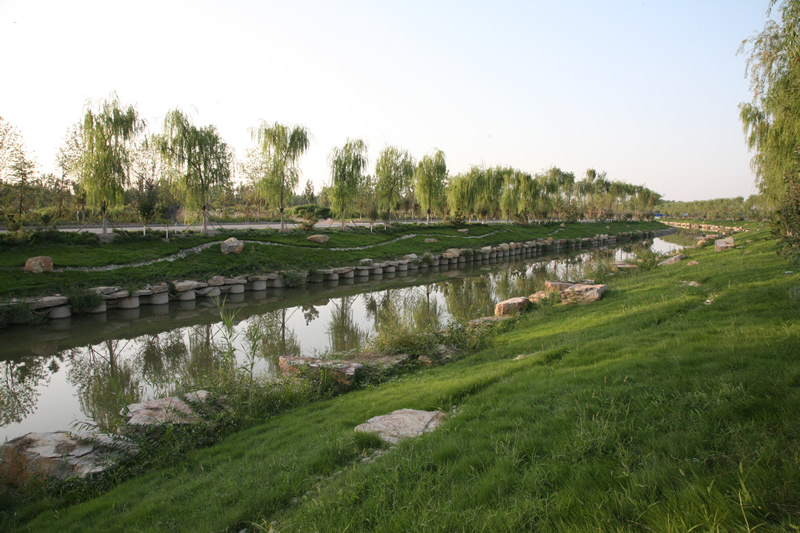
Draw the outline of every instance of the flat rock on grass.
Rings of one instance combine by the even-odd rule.
[[[576,304],[585,304],[600,300],[605,292],[608,290],[608,286],[603,284],[593,285],[577,284],[559,292],[563,305]]]
[[[674,264],[680,262],[687,257],[683,254],[679,254],[658,263],[658,266],[662,266]]]
[[[488,316],[486,317],[482,317],[471,320],[467,323],[470,328],[484,327],[488,327],[500,322],[513,318],[510,316]]]
[[[316,243],[323,244],[328,242],[329,238],[327,235],[317,234],[319,235],[314,235],[307,237],[307,240],[311,241]]]
[[[22,481],[37,478],[52,478],[65,479],[73,477],[83,478],[89,475],[102,472],[114,464],[128,453],[135,453],[136,447],[131,444],[124,445],[105,435],[95,436],[94,440],[83,442],[64,431],[47,433],[30,433],[7,442],[0,450],[0,477],[10,480]]]
[[[374,417],[362,424],[356,426],[355,431],[377,434],[384,441],[391,444],[397,444],[400,440],[414,437],[431,432],[439,426],[442,420],[447,417],[445,413],[438,411],[428,411],[409,409],[401,409],[391,413]]]

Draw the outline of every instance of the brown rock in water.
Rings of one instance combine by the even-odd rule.
[[[498,303],[495,307],[495,316],[504,316],[516,313],[526,308],[531,303],[526,297],[516,297]]]
[[[608,290],[608,286],[603,284],[595,285],[588,285],[578,284],[559,292],[563,305],[576,304],[584,304],[593,302],[601,299],[603,294]]]
[[[234,237],[231,237],[221,243],[221,252],[224,254],[239,254],[243,250],[244,244],[242,241],[240,241]]]
[[[391,413],[374,417],[362,424],[356,426],[355,431],[377,434],[384,441],[391,444],[397,444],[400,440],[414,437],[431,432],[437,428],[446,417],[446,414],[440,411],[426,411],[410,409],[401,409]]]
[[[53,262],[51,257],[47,256],[36,256],[28,259],[25,264],[25,271],[32,273],[53,272]]]
[[[307,240],[317,243],[322,244],[326,243],[329,241],[329,237],[327,235],[317,234],[318,235],[314,235],[307,237]]]

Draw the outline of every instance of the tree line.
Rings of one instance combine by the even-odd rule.
[[[349,139],[329,152],[329,180],[317,194],[309,180],[301,193],[297,192],[301,177],[300,161],[310,145],[310,133],[304,126],[261,122],[250,130],[252,145],[240,160],[213,125],[198,126],[180,109],[169,110],[159,133],[151,133],[134,105],[124,105],[114,93],[107,100],[87,104],[81,121],[69,128],[64,142],[57,152],[57,172],[40,175],[18,131],[0,117],[0,216],[11,230],[23,223],[50,223],[75,218],[82,223],[98,221],[106,233],[109,215],[129,222],[133,217],[145,226],[155,221],[174,220],[179,209],[185,211],[184,223],[198,222],[206,233],[211,215],[228,212],[230,217],[261,220],[263,215],[276,217],[284,230],[288,208],[300,205],[293,214],[311,218],[323,212],[308,205],[331,209],[344,228],[347,217],[389,223],[401,217],[428,221],[439,218],[453,222],[501,220],[520,223],[565,220],[625,218],[650,219],[662,196],[646,187],[608,179],[606,173],[589,168],[581,178],[555,167],[533,175],[510,167],[472,166],[467,172],[450,175],[445,153],[436,149],[417,160],[406,150],[395,146],[383,147],[371,167],[366,143],[361,139]]]

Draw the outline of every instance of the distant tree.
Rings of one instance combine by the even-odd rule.
[[[147,225],[157,217],[159,209],[159,194],[160,184],[164,178],[160,153],[155,138],[144,138],[132,152],[132,163],[131,168],[132,180],[135,180],[135,207],[138,215],[143,224],[143,234],[146,234]]]
[[[348,204],[356,199],[358,189],[364,178],[364,171],[367,165],[367,145],[362,139],[348,139],[342,147],[334,147],[329,157],[331,177],[331,186],[329,190],[332,205],[341,215],[341,226],[345,228],[345,214]]]
[[[256,129],[251,130],[251,135],[256,142],[267,162],[266,173],[263,178],[264,187],[267,193],[279,207],[281,230],[285,230],[284,212],[285,204],[298,184],[300,171],[297,165],[299,159],[308,148],[310,144],[309,134],[306,128],[300,126],[288,127],[279,123],[269,124],[262,121]]]
[[[248,184],[246,196],[247,201],[256,206],[257,218],[260,222],[261,216],[261,209],[267,205],[267,192],[265,188],[265,177],[268,173],[269,161],[259,147],[252,148],[247,151],[244,159],[240,165],[241,172]]]
[[[418,165],[415,173],[416,191],[417,198],[421,207],[427,213],[427,223],[431,224],[431,215],[432,211],[440,208],[444,200],[444,193],[447,176],[447,169],[444,152],[440,150],[435,150],[432,154],[424,156]]]
[[[198,128],[191,124],[185,114],[176,108],[167,114],[164,124],[164,134],[154,137],[162,154],[177,170],[181,187],[186,196],[187,205],[200,208],[202,212],[202,232],[207,234],[208,213],[214,192],[222,190],[228,185],[231,175],[232,154],[227,144],[223,142],[214,126]]]
[[[402,200],[402,193],[414,174],[414,161],[411,155],[405,150],[401,150],[393,146],[388,146],[381,151],[376,164],[375,173],[377,179],[375,185],[375,195],[379,209],[389,211],[389,224],[391,216]]]
[[[316,201],[316,197],[314,193],[314,188],[313,183],[307,179],[305,187],[303,191],[302,198],[303,203],[308,204],[314,204]]]
[[[79,182],[87,195],[87,201],[90,206],[99,208],[102,216],[102,232],[107,233],[107,209],[122,201],[124,190],[129,181],[130,147],[135,138],[144,130],[145,124],[133,106],[124,107],[119,101],[116,95],[112,94],[108,100],[102,101],[95,109],[89,104],[80,127],[81,150],[76,165]]]

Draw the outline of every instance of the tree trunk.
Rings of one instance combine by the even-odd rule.
[[[205,203],[202,207],[202,218],[201,233],[203,234],[207,234],[207,206]]]
[[[106,234],[107,232],[106,215],[106,210],[107,210],[105,202],[101,205],[102,223],[102,234]]]
[[[285,207],[281,206],[280,211],[280,230],[285,232],[286,228],[284,220],[284,208]]]

